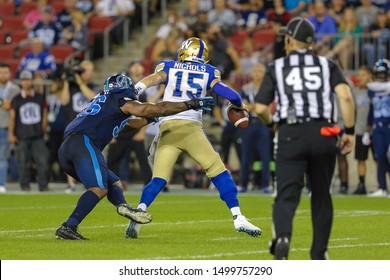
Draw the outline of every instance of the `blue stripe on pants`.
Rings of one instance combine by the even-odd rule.
[[[90,141],[88,137],[84,135],[84,141],[87,148],[91,156],[95,173],[98,185],[101,188],[105,188],[103,183],[102,176],[102,175],[97,158],[94,150],[91,145]]]

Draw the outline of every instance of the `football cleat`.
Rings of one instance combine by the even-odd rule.
[[[133,221],[130,221],[128,226],[125,232],[126,239],[127,238],[138,238],[141,226],[141,224],[139,224]]]
[[[289,239],[286,237],[279,237],[278,239],[274,240],[273,239],[271,243],[270,250],[271,254],[274,255],[274,259],[277,260],[287,260],[288,256],[289,248]]]
[[[135,209],[130,206],[127,204],[121,204],[117,206],[117,212],[118,214],[127,218],[137,223],[142,224],[150,223],[152,220],[152,215],[140,209]]]
[[[386,190],[379,188],[379,189],[373,192],[368,194],[367,196],[372,197],[386,197],[387,195],[387,190]]]
[[[261,235],[262,234],[262,230],[259,228],[250,223],[243,215],[235,215],[234,217],[233,215],[234,222],[234,226],[237,232],[244,232],[253,237],[256,237]]]
[[[90,239],[86,238],[80,234],[77,230],[77,227],[66,226],[66,225],[64,222],[56,231],[55,235],[60,239],[71,240],[88,240]]]

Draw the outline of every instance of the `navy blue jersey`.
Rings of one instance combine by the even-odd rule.
[[[93,143],[102,151],[107,144],[111,141],[112,137],[116,137],[125,126],[130,116],[122,112],[120,108],[127,101],[131,100],[128,96],[128,92],[108,94],[101,92],[90,101],[89,106],[82,111],[65,129],[64,138],[66,138],[73,133],[82,134],[88,136]]]

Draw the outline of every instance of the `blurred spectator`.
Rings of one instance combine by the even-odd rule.
[[[188,27],[192,27],[196,25],[198,19],[199,7],[199,0],[191,0],[187,1],[187,6],[185,10],[183,11],[182,16],[184,18],[185,22]]]
[[[357,39],[358,41],[357,35],[360,35],[362,32],[362,27],[358,23],[358,19],[354,8],[350,7],[344,10],[343,16],[340,21],[339,27],[339,31],[336,38],[336,45],[325,55],[329,58],[337,57],[343,69],[351,69],[353,60],[353,56],[355,52],[355,43]]]
[[[278,21],[279,22],[283,25],[281,26],[286,26],[288,22],[292,17],[290,12],[284,8],[284,0],[273,0],[274,8],[267,11],[267,14],[268,22]]]
[[[179,31],[184,34],[188,31],[188,27],[183,18],[178,15],[177,11],[173,10],[168,10],[167,15],[167,22],[160,26],[160,27],[157,31],[155,37],[158,39],[166,39],[172,29],[175,29]]]
[[[378,13],[378,7],[372,5],[372,0],[361,0],[361,6],[358,7],[356,11],[359,21],[359,25],[366,31],[375,21],[375,19]]]
[[[42,18],[33,28],[30,32],[28,36],[32,38],[38,37],[47,49],[51,46],[56,44],[60,37],[61,33],[61,25],[53,21],[54,9],[50,6],[46,6],[42,8]]]
[[[284,42],[285,37],[280,31],[283,26],[281,21],[279,20],[275,20],[271,22],[272,29],[276,36],[275,37],[273,45],[273,53],[274,59],[275,59],[286,56],[285,55],[285,40]]]
[[[214,8],[208,11],[208,23],[211,24],[217,24],[225,35],[230,35],[234,33],[236,24],[236,17],[233,11],[230,9],[226,7],[226,0],[214,0]]]
[[[249,4],[247,8],[244,8],[240,10],[241,19],[239,25],[245,29],[249,31],[253,31],[253,30],[265,28],[267,23],[266,11],[264,7],[264,1],[262,0],[249,0]]]
[[[366,58],[367,64],[372,68],[377,59],[387,57],[387,52],[390,41],[390,25],[387,19],[386,13],[382,8],[378,12],[375,23],[370,26],[369,30],[371,38],[371,42],[367,42],[363,44],[362,51]]]
[[[95,8],[94,5],[94,1],[92,0],[78,0],[76,4],[76,8],[82,12],[83,12],[84,16],[85,14],[88,20],[91,16],[93,16]]]
[[[329,15],[331,15],[334,19],[336,21],[337,25],[339,25],[343,15],[346,5],[345,0],[332,0],[331,2],[330,0],[328,11]]]
[[[45,77],[53,75],[56,71],[56,65],[54,56],[50,54],[46,49],[45,51],[43,44],[39,38],[33,38],[31,41],[31,52],[26,53],[22,58],[19,65],[18,70],[19,72],[24,70],[28,70],[34,74],[34,75],[38,72]]]
[[[64,108],[61,103],[61,97],[63,81],[59,78],[52,80],[52,83],[50,87],[50,93],[46,97],[47,102],[48,106],[48,125],[49,127],[48,140],[47,144],[49,149],[49,166],[51,177],[54,181],[58,181],[65,178],[65,174],[61,169],[58,159],[58,150],[61,144],[63,139],[63,135],[65,128]]]
[[[83,50],[87,45],[88,40],[87,31],[87,26],[85,23],[84,18],[84,14],[80,11],[76,10],[71,13],[71,16],[72,20],[71,25],[70,25],[64,29],[63,34],[63,38],[65,41],[65,43],[73,47],[73,49],[78,50]]]
[[[210,64],[218,68],[221,72],[221,76],[222,80],[228,79],[233,69],[236,75],[242,75],[242,70],[240,60],[237,52],[232,45],[231,46],[224,36],[218,24],[213,24],[207,31],[207,38],[202,38],[208,42],[208,46],[211,54],[208,56],[211,57]]]
[[[240,60],[242,72],[243,77],[244,76],[249,76],[252,74],[252,70],[253,66],[261,62],[262,62],[263,59],[260,52],[255,49],[255,45],[253,39],[249,37],[248,37],[242,42],[243,50],[240,54]]]
[[[157,63],[161,61],[166,59],[170,60],[175,58],[176,54],[177,51],[180,46],[178,43],[178,37],[179,35],[177,30],[173,29],[172,28],[167,38],[163,39],[158,39],[154,47],[151,55],[151,59],[153,63]]]
[[[262,81],[265,73],[265,66],[262,64],[257,64],[252,69],[252,81],[242,87],[242,97],[250,113],[249,118],[249,124],[247,128],[240,131],[242,141],[241,152],[242,153],[241,160],[241,187],[240,191],[246,191],[248,187],[251,165],[256,154],[261,161],[261,183],[260,187],[264,193],[270,192],[269,186],[271,153],[270,146],[271,148],[271,140],[269,128],[261,122],[261,121],[255,113],[255,97],[258,93]]]
[[[211,10],[213,7],[213,0],[199,0],[200,4],[199,2],[199,7],[200,11],[206,11],[206,12]]]
[[[44,95],[33,90],[33,74],[27,70],[25,70],[20,73],[21,87],[20,94],[13,99],[10,112],[10,116],[8,136],[10,144],[15,145],[15,150],[16,162],[18,167],[20,186],[23,191],[30,191],[30,159],[34,160],[37,171],[37,180],[40,191],[48,191],[48,151],[44,139],[47,130],[47,117],[48,113],[47,106]]]
[[[63,29],[68,27],[72,24],[72,20],[71,13],[78,10],[77,9],[76,6],[77,0],[64,0],[64,9],[57,14],[56,19],[57,17],[57,22],[61,24],[62,28]]]
[[[116,1],[108,0],[99,0],[96,5],[95,9],[98,16],[109,17],[114,17],[131,15],[135,10],[135,6],[133,0],[114,0]]]
[[[46,0],[38,0],[36,8],[30,11],[25,15],[23,24],[26,29],[31,30],[40,20],[41,22],[42,17],[41,12],[42,14],[42,8],[46,6],[48,1]]]
[[[302,13],[307,11],[309,0],[286,0],[285,2],[285,6],[288,11],[293,15],[291,16],[297,16],[302,14]]]
[[[325,4],[321,1],[316,1],[314,5],[314,15],[309,17],[308,20],[314,25],[316,37],[315,50],[321,55],[322,55],[328,52],[331,46],[330,43],[333,35],[337,32],[337,28],[336,23],[332,16],[328,15]]]
[[[368,158],[368,151],[370,147],[372,152],[373,147],[372,142],[365,146],[363,143],[363,136],[367,130],[367,119],[370,107],[370,103],[369,98],[367,92],[367,85],[372,79],[372,71],[370,67],[365,65],[360,67],[358,71],[358,85],[353,88],[354,97],[356,106],[356,120],[355,129],[356,135],[355,158],[357,161],[357,171],[359,178],[359,182],[354,194],[360,194],[358,195],[366,194],[365,180],[366,172],[366,162]]]
[[[207,12],[205,11],[199,11],[197,21],[195,25],[196,26],[193,26],[188,30],[187,35],[190,37],[194,36],[195,37],[201,37],[201,34],[206,32],[209,27],[209,25],[207,19]]]
[[[99,90],[98,86],[93,83],[92,79],[94,72],[94,64],[88,60],[83,60],[79,66],[75,66],[69,69],[65,69],[65,73],[63,77],[63,85],[61,93],[61,102],[64,107],[65,115],[65,127],[88,105],[90,100],[96,95]],[[68,186],[65,191],[68,193],[75,191],[75,180],[68,175],[67,178]]]
[[[148,161],[144,143],[146,127],[139,129],[120,133],[111,143],[108,150],[107,163],[108,168],[116,174],[119,174],[124,189],[126,189],[130,178],[128,170],[129,170],[130,156],[131,152],[134,152],[137,158],[139,165],[139,170],[142,175],[143,182],[145,185],[152,179],[152,171]],[[129,64],[128,73],[134,83],[136,83],[144,77],[144,67],[140,61],[134,61]],[[147,96],[143,93],[138,98],[140,102],[147,102]]]
[[[17,96],[20,90],[18,86],[11,81],[11,73],[9,65],[7,64],[0,63],[0,193],[6,192],[6,186],[8,166],[8,158],[9,146],[8,137],[9,115],[9,111],[11,106],[11,102],[14,97]]]

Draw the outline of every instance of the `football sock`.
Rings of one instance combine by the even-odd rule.
[[[227,170],[225,170],[225,171],[213,178],[211,178],[211,180],[220,193],[220,198],[225,202],[229,209],[231,209],[234,207],[239,207],[239,203],[237,197],[237,188],[231,176]]]
[[[234,207],[230,209],[233,216],[241,215],[241,212],[239,207]]]
[[[365,176],[359,176],[359,183],[360,183],[364,185],[365,183]]]
[[[66,226],[76,226],[81,223],[81,222],[92,210],[98,203],[100,199],[94,192],[90,191],[86,191],[86,192],[82,194],[82,195],[78,201],[77,205],[73,212],[66,222]]]
[[[118,186],[114,185],[114,186],[109,187],[107,195],[107,199],[114,205],[116,206],[120,204],[126,204],[126,201],[123,194],[123,190]]]
[[[161,178],[153,178],[145,187],[142,193],[140,201],[140,204],[145,204],[147,208],[153,201],[160,191],[164,188],[167,183],[168,182]]]

